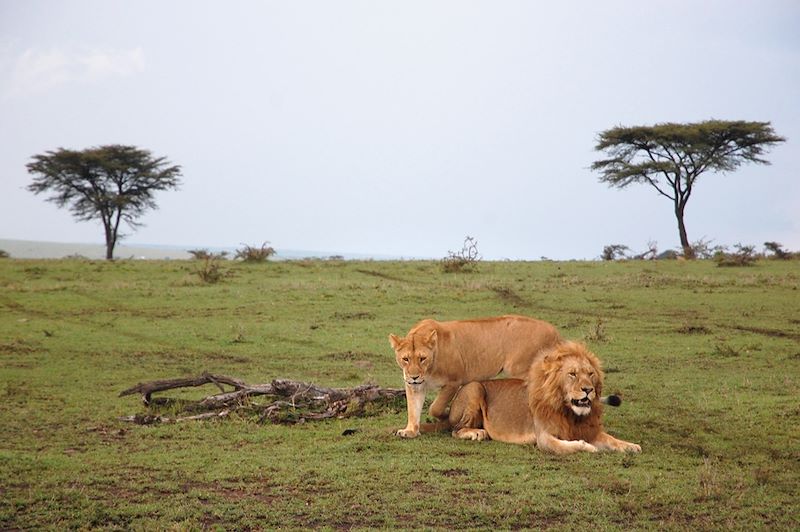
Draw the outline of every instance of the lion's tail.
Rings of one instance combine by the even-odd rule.
[[[611,406],[617,407],[621,405],[622,400],[620,396],[611,394],[613,395],[601,397],[601,403]]]

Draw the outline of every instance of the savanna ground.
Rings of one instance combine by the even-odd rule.
[[[750,268],[719,268],[710,262],[583,262],[483,263],[476,274],[444,274],[436,262],[282,262],[257,265],[225,263],[229,275],[217,284],[203,284],[195,273],[198,262],[0,260],[0,528],[34,529],[93,528],[113,529],[386,528],[637,528],[798,529],[800,515],[800,262],[762,261]],[[642,444],[642,455],[601,454],[554,457],[532,448],[492,442],[465,442],[440,433],[403,441],[391,433],[406,422],[403,403],[372,416],[276,426],[243,415],[223,420],[141,426],[119,421],[119,417],[146,411],[137,396],[118,398],[118,392],[141,381],[195,375],[206,369],[261,384],[278,377],[310,381],[323,386],[351,386],[371,382],[394,388],[402,385],[386,335],[403,334],[422,317],[455,319],[517,312],[554,322],[568,338],[585,340],[605,363],[607,393],[620,392],[624,405],[606,409],[605,424],[613,435]],[[208,387],[166,394],[195,399],[215,392]]]

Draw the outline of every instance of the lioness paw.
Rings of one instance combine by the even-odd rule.
[[[419,431],[418,430],[406,429],[399,429],[395,434],[400,437],[403,438],[415,438],[419,435]]]
[[[641,451],[641,446],[637,444],[629,443],[623,450],[627,452],[638,453],[642,452]]]

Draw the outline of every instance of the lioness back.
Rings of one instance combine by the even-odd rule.
[[[502,371],[509,377],[524,378],[536,356],[560,342],[560,335],[553,325],[544,321],[517,315],[508,315],[494,318],[437,322],[433,320],[423,320],[409,332],[409,336],[428,333],[434,328],[437,332],[438,341],[434,372],[451,381],[457,380],[463,383],[475,380],[485,380],[496,376]]]

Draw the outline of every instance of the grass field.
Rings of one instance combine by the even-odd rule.
[[[749,268],[719,268],[710,262],[587,262],[483,263],[476,274],[443,274],[436,262],[285,262],[254,265],[227,263],[224,281],[203,285],[191,261],[143,262],[36,261],[11,259],[0,261],[0,529],[102,529],[447,528],[754,529],[797,530],[800,521],[800,261],[763,261]],[[388,333],[404,334],[420,318],[454,319],[521,313],[555,323],[567,338],[585,340],[605,363],[607,393],[620,392],[624,405],[606,409],[605,424],[611,434],[642,445],[642,455],[601,454],[554,457],[532,448],[499,443],[458,441],[443,433],[403,441],[391,434],[406,423],[403,406],[373,416],[295,425],[260,424],[249,417],[140,427],[117,418],[145,410],[136,396],[117,398],[120,391],[141,381],[195,375],[207,370],[262,384],[280,376],[328,386],[352,386],[368,382],[399,388],[403,382],[387,340]],[[203,397],[213,388],[172,392],[175,397]]]

